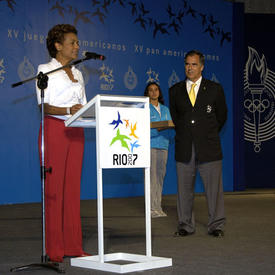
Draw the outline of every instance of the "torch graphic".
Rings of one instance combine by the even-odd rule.
[[[254,142],[254,151],[258,153],[261,149],[261,143],[259,133],[259,128],[261,117],[261,113],[265,110],[265,106],[262,101],[262,94],[265,87],[265,82],[267,66],[264,54],[260,60],[258,53],[252,48],[248,46],[249,52],[249,57],[246,64],[246,75],[248,83],[248,88],[251,93],[251,99],[246,99],[244,103],[245,108],[246,108],[253,114],[254,126],[254,133],[255,137]]]

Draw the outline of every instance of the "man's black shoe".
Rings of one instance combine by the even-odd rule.
[[[181,236],[186,236],[190,234],[192,233],[190,233],[184,229],[180,229],[179,231],[178,229],[178,234]]]
[[[209,232],[209,235],[213,235],[211,236],[218,238],[222,238],[224,236],[224,232],[221,230],[219,229],[215,229],[217,230],[213,230],[212,232]]]
[[[182,224],[179,224],[178,227],[178,231],[174,233],[176,234],[173,235],[178,236],[185,236],[193,234],[193,232],[188,232],[188,231],[184,229]]]

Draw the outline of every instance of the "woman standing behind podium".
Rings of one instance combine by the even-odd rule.
[[[151,218],[166,217],[167,215],[162,209],[161,203],[162,199],[163,182],[166,172],[166,167],[168,155],[168,149],[170,141],[172,138],[174,131],[170,129],[164,130],[159,130],[155,128],[151,128],[151,163],[150,172],[151,194]],[[150,122],[164,121],[171,120],[171,116],[168,107],[164,106],[164,101],[163,97],[162,92],[159,85],[154,82],[150,82],[146,87],[144,92],[144,96],[148,96],[150,103]]]
[[[44,124],[45,156],[45,163],[47,168],[52,167],[52,172],[47,174],[45,182],[45,205],[46,251],[51,261],[58,262],[62,262],[64,256],[87,256],[82,247],[82,234],[80,214],[80,188],[82,164],[82,160],[84,148],[84,132],[82,128],[66,128],[63,121],[79,110],[83,105],[87,103],[83,78],[81,72],[73,66],[71,66],[48,75],[48,86],[45,90],[44,104],[45,116]],[[47,72],[68,64],[73,60],[77,59],[79,50],[79,42],[77,36],[77,31],[74,26],[67,24],[61,24],[55,26],[49,31],[47,39],[47,47],[49,54],[52,58],[50,62],[46,64],[42,64],[38,66],[38,72]],[[36,86],[38,103],[41,104],[41,94],[40,89]],[[39,143],[39,149],[41,149],[41,130],[40,128]]]

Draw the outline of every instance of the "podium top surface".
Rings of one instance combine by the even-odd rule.
[[[93,122],[90,127],[94,127],[95,126],[94,122],[96,118],[95,109],[95,105],[98,104],[102,107],[110,107],[141,108],[145,108],[145,104],[149,103],[149,98],[144,96],[129,96],[98,94],[77,112],[65,121],[65,127],[72,126],[72,123],[80,120],[81,122],[88,123],[87,126],[92,120]]]
[[[91,100],[101,100],[114,101],[118,101],[122,102],[126,101],[133,102],[135,101],[140,102],[147,102],[148,98],[149,97],[143,96],[138,96],[120,95],[114,95],[102,94],[98,94]]]

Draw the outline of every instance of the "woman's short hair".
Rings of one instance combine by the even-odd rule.
[[[55,43],[63,43],[65,34],[69,33],[73,33],[77,35],[77,31],[75,27],[69,24],[59,24],[57,25],[56,25],[49,30],[46,42],[47,44],[47,48],[50,56],[54,58],[56,57],[57,51],[56,46],[55,48]]]
[[[149,88],[151,85],[155,85],[157,86],[159,90],[159,94],[158,101],[159,102],[162,104],[164,104],[164,100],[162,92],[160,87],[158,83],[154,82],[149,82],[145,88],[144,92],[144,96],[149,96]]]

